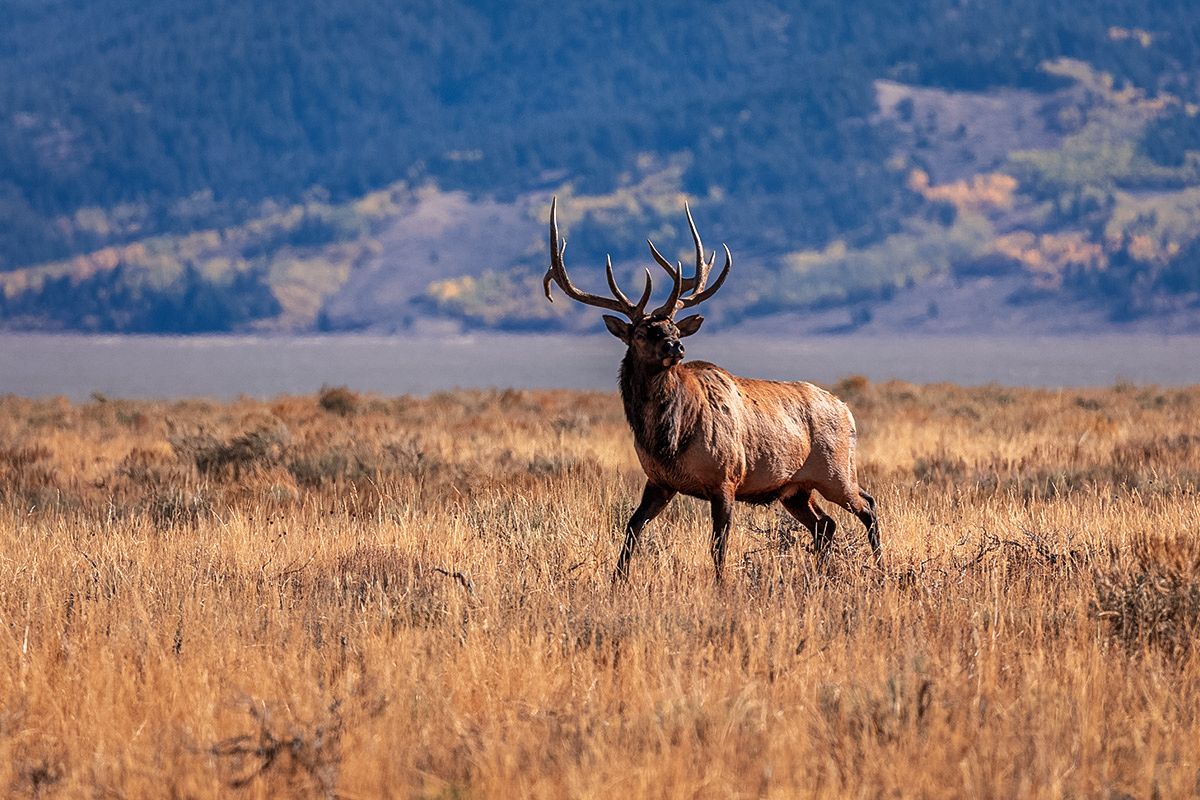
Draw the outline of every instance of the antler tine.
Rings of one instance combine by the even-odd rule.
[[[705,290],[698,293],[694,293],[680,301],[680,308],[690,308],[706,300],[715,294],[721,287],[728,275],[731,265],[731,255],[727,245],[723,245],[726,256],[726,260],[722,270],[714,284]],[[714,250],[713,255],[708,265],[710,269],[715,259],[716,254]]]
[[[552,200],[549,227],[549,244],[551,263],[549,268],[543,279],[543,285],[545,296],[552,303],[551,282],[553,277],[557,282],[557,274],[560,270],[565,276],[565,269],[562,265],[566,245],[565,241],[560,243],[556,217],[556,196]]]
[[[650,286],[649,280],[642,301],[635,307],[616,286],[611,267],[611,258],[608,262],[607,273],[609,285],[614,292],[615,298],[609,298],[579,290],[572,283],[567,275],[563,258],[566,243],[559,238],[556,216],[556,196],[551,204],[549,241],[550,247],[550,266],[543,279],[544,292],[548,300],[553,301],[551,290],[551,281],[556,282],[568,297],[584,304],[617,312],[635,320],[640,318],[649,296]]]
[[[677,267],[672,265],[658,252],[653,243],[648,240],[649,247],[655,260],[672,278],[672,290],[669,299],[661,306],[651,312],[651,316],[665,314],[668,319],[673,318],[674,314],[681,308],[680,301],[680,296],[683,289],[681,275],[682,269],[681,265]]]
[[[646,267],[645,272],[645,279],[646,277],[644,292],[635,309],[639,317],[644,315],[645,308],[651,296],[652,290],[652,278],[650,270]]]
[[[615,281],[612,270],[611,255],[606,258],[606,275],[610,289],[618,300],[628,305],[635,310],[639,318],[643,313],[652,291],[652,278],[648,269],[646,271],[646,281],[643,294],[636,306],[633,305],[621,291]]]
[[[731,267],[731,255],[727,245],[723,245],[726,256],[726,262],[717,280],[711,287],[706,285],[717,255],[715,250],[706,262],[704,258],[704,251],[701,239],[691,214],[689,205],[685,201],[685,210],[696,251],[696,274],[690,278],[682,278],[682,265],[672,266],[657,250],[651,241],[650,248],[656,261],[673,278],[673,286],[671,298],[653,314],[666,313],[669,318],[682,309],[693,307],[713,296],[725,281]],[[685,297],[681,297],[682,292],[691,292]]]
[[[614,277],[612,267],[611,255],[606,255],[606,277],[610,290],[618,301],[626,305],[632,306],[632,304],[619,288]]]
[[[701,239],[691,214],[689,205],[685,200],[685,209],[696,250],[696,273],[694,278],[683,280],[685,288],[691,292],[688,296],[680,301],[680,310],[697,305],[715,294],[727,277],[731,264],[731,255],[727,245],[723,245],[726,255],[726,262],[715,284],[711,287],[705,288],[717,254],[715,250],[706,262],[704,258],[704,251]]]
[[[707,283],[708,275],[715,260],[716,254],[715,250],[706,264],[704,257],[704,250],[701,239],[691,214],[689,204],[685,201],[685,210],[696,251],[696,269],[694,277],[690,279],[684,279],[684,291],[689,291],[693,294],[703,292]]]

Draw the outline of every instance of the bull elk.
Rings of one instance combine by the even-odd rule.
[[[552,280],[571,299],[625,316],[603,315],[607,329],[627,345],[618,380],[625,414],[633,433],[636,452],[647,479],[639,505],[629,521],[613,579],[625,578],[642,530],[679,493],[710,501],[712,518],[711,556],[720,581],[735,500],[762,505],[776,500],[811,532],[817,554],[826,557],[837,526],[815,501],[814,492],[853,513],[864,525],[877,567],[884,568],[874,499],[858,486],[855,461],[856,427],[848,406],[824,390],[808,382],[780,382],[737,377],[715,365],[701,361],[683,362],[684,348],[680,340],[697,332],[704,318],[695,314],[676,321],[675,314],[713,297],[728,276],[732,259],[726,245],[724,267],[711,287],[707,283],[717,252],[707,259],[689,208],[684,205],[696,251],[695,275],[684,279],[682,263],[672,266],[650,242],[651,255],[672,280],[672,289],[665,303],[647,314],[653,279],[647,269],[645,290],[635,304],[619,290],[608,258],[606,272],[612,298],[581,291],[570,282],[564,263],[565,241],[559,242],[555,199],[550,207],[550,266],[542,283],[550,301]]]

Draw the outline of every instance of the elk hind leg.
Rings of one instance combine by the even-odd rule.
[[[798,520],[812,533],[814,548],[819,557],[823,559],[827,557],[836,531],[836,522],[823,511],[811,491],[801,491],[781,501],[792,516]]]
[[[860,489],[858,493],[860,500],[860,508],[852,509],[856,515],[866,528],[867,536],[877,568],[883,572],[884,565],[875,500],[871,495]]]
[[[646,482],[641,501],[626,526],[626,536],[613,577],[614,581],[628,578],[628,568],[631,557],[639,542],[641,532],[645,525],[659,515],[675,495],[674,491]]]

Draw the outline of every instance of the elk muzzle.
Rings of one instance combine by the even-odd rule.
[[[685,350],[683,344],[677,339],[672,339],[664,342],[663,347],[663,366],[668,367],[673,366],[683,360]]]

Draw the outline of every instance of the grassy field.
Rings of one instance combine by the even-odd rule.
[[[835,388],[859,418],[861,483],[879,500],[888,574],[873,571],[860,524],[844,513],[831,563],[819,566],[805,545],[782,551],[778,542],[796,528],[779,507],[737,507],[724,584],[715,585],[707,549],[708,505],[680,499],[650,528],[626,586],[609,582],[624,523],[639,495],[642,479],[616,395],[557,392],[459,392],[420,399],[363,397],[340,389],[268,402],[0,400],[0,795],[15,797],[331,797],[346,798],[657,797],[1192,797],[1200,790],[1200,501],[1200,389],[1131,386],[1057,392],[845,380]]]

